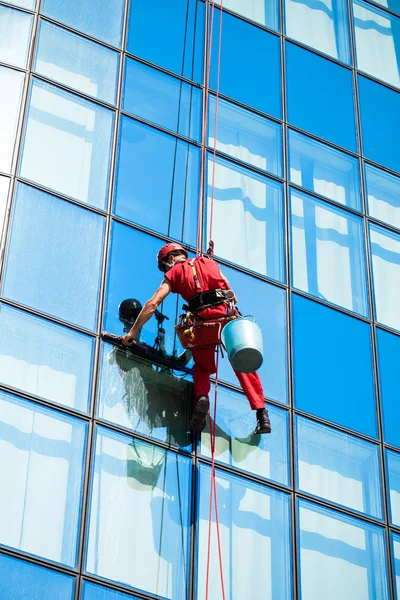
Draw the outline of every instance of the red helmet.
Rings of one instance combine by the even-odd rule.
[[[158,268],[162,271],[161,265],[165,258],[172,252],[178,251],[183,253],[185,256],[185,258],[188,258],[188,253],[180,244],[173,242],[164,245],[159,251],[157,255]]]

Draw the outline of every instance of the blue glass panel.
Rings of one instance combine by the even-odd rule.
[[[57,403],[84,411],[88,410],[90,390],[90,381],[92,370],[93,338],[83,335],[45,320],[1,304],[0,309],[0,379],[2,383]]]
[[[260,597],[260,589],[264,597],[282,600],[289,600],[292,596],[290,530],[290,500],[288,495],[217,470],[216,475],[224,579],[226,598],[237,600]],[[209,513],[210,483],[211,469],[207,466],[200,465],[199,524],[197,595],[198,600],[205,598]],[[210,568],[210,598],[219,598],[221,594],[221,585],[214,515],[212,521]]]
[[[244,395],[221,386],[219,386],[217,400],[216,436],[215,447],[215,459],[221,462],[272,480],[285,485],[289,485],[288,430],[288,411],[267,405],[273,432],[269,435],[259,435],[254,433],[256,420],[254,413],[250,411],[247,401]],[[210,436],[211,422],[208,418],[206,430],[201,434],[201,451],[204,456],[211,457]],[[211,401],[210,414],[213,419],[214,411],[214,389],[209,396]]]
[[[288,108],[288,121],[295,126],[352,151],[357,152],[357,144],[354,105],[352,75],[351,71],[326,59],[293,44],[286,43],[287,98]],[[376,103],[373,108],[376,119]]]
[[[124,0],[96,0],[95,6],[92,0],[42,0],[41,11],[44,15],[66,24],[71,27],[109,44],[119,47],[121,42],[122,24],[125,3]]]
[[[73,577],[8,556],[4,555],[0,555],[0,597],[4,600],[55,600],[73,600],[75,580]]]
[[[187,137],[200,141],[201,137],[201,111],[202,95],[201,90],[185,82],[165,73],[129,58],[127,58],[125,64],[125,78],[122,102],[124,110]]]
[[[358,159],[337,150],[292,130],[288,131],[289,144],[289,175],[290,181],[306,189],[344,205],[362,211],[361,201],[359,163]]]
[[[207,172],[208,180],[208,192],[206,219],[209,237],[211,218],[213,230],[212,235],[215,245],[216,255],[253,271],[260,273],[278,281],[285,281],[283,202],[283,190],[281,184],[218,157],[216,161],[214,177],[213,158],[209,155]],[[212,205],[212,186],[214,178],[214,202]]]
[[[127,51],[178,74],[198,82],[202,82],[202,77],[204,34],[204,3],[196,0],[176,0],[172,3],[165,2],[165,0],[154,0],[150,2],[131,2],[128,27]]]
[[[378,328],[376,330],[377,339],[378,357],[379,379],[383,418],[384,440],[389,444],[400,447],[400,430],[398,426],[398,391],[400,388],[400,378],[398,366],[398,358],[400,355],[400,337]]]
[[[160,248],[165,242],[159,239],[115,222],[112,227],[111,240],[111,248],[109,260],[105,318],[105,329],[109,332],[122,334],[124,328],[118,318],[118,306],[125,298],[136,298],[143,305],[147,299],[151,297],[162,281],[163,276],[157,267],[156,256]],[[177,306],[177,297],[171,293],[163,303],[161,308],[163,313],[170,318],[162,324],[166,332],[166,350],[168,354],[172,354],[174,347],[174,328]],[[152,346],[157,335],[157,324],[156,319],[152,317],[144,326],[141,332],[141,340]],[[133,260],[136,255],[141,260]],[[179,308],[183,300],[179,300]]]
[[[28,9],[33,10],[35,9],[36,5],[36,0],[11,0],[9,3],[19,7]]]
[[[376,8],[360,0],[353,0],[353,8],[357,57],[357,65],[359,69],[392,85],[400,87],[400,74],[399,70],[400,60],[399,54],[400,36],[400,19],[382,10]]]
[[[95,461],[91,495],[87,564],[86,569],[90,572],[169,599],[182,600],[186,599],[190,521],[190,497],[192,464],[190,459],[123,435],[99,428],[97,435]]]
[[[244,3],[243,0],[223,0],[223,8],[231,10],[249,19],[276,31],[279,31],[280,27],[279,18],[279,1],[275,0],[248,0]],[[221,4],[221,0],[216,0],[215,4]]]
[[[4,296],[34,308],[90,329],[94,329],[96,322],[102,258],[102,241],[104,229],[104,219],[96,214],[25,185],[19,183],[15,201],[3,292]]]
[[[5,6],[0,6],[0,61],[17,67],[26,68],[33,21],[33,16],[27,13],[9,8]]]
[[[287,404],[287,360],[286,337],[286,295],[285,291],[270,284],[225,266],[221,268],[238,298],[238,306],[243,315],[253,314],[263,331],[264,353],[264,362],[258,372],[264,387],[264,393],[265,397]],[[238,385],[237,379],[226,356],[224,359],[219,361],[219,378],[234,384]]]
[[[370,234],[372,261],[374,296],[376,316],[377,321],[394,328],[400,330],[400,305],[398,296],[398,292],[400,283],[400,235],[391,232],[383,228],[370,224]]]
[[[115,192],[115,214],[153,230],[186,242],[195,245],[197,226],[197,215],[200,180],[200,149],[176,138],[126,117],[122,117],[120,127],[119,154],[116,177]]]
[[[296,416],[297,457],[297,488],[302,491],[348,507],[352,509],[382,519],[382,504],[380,483],[381,478],[378,446],[337,430],[324,426],[310,420]]]
[[[361,600],[388,600],[390,596],[388,588],[384,529],[357,519],[318,506],[300,499],[299,503],[300,571],[300,590],[302,600],[337,600],[352,600],[356,598]]]
[[[76,563],[83,477],[83,468],[87,423],[0,392],[0,455],[8,458],[0,462],[0,479],[2,483],[2,492],[0,496],[0,543],[48,559],[74,567]]]
[[[192,403],[192,388],[189,381],[184,380],[180,376],[174,377],[172,373],[164,369],[159,371],[149,363],[135,357],[130,351],[113,347],[108,344],[104,344],[101,359],[98,411],[98,417],[141,433],[183,448],[191,449],[188,431],[189,409]]]
[[[286,28],[286,35],[314,48],[347,64],[351,64],[351,58],[349,40],[349,30],[347,0],[324,0],[320,1],[300,0],[285,0]]]
[[[399,93],[360,75],[358,79],[363,154],[367,158],[394,170],[400,172],[400,155],[398,151],[398,141],[400,137],[400,120],[398,116],[400,112],[400,97]],[[379,126],[377,126],[377,110],[379,110]]]
[[[400,600],[400,536],[393,533],[392,536],[392,547],[394,567],[395,582],[396,590],[396,600]]]
[[[101,208],[105,207],[107,197],[110,166],[109,161],[114,116],[113,112],[93,103],[38,80],[34,80],[31,92],[20,173],[24,177],[85,203]]]
[[[137,597],[131,595],[125,594],[103,586],[98,585],[85,581],[83,583],[83,593],[82,600],[132,600]]]
[[[366,323],[297,295],[293,293],[293,350],[294,372],[294,398],[296,407],[300,409],[353,430],[375,437],[377,433],[370,331],[370,326]]]
[[[22,92],[25,78],[24,73],[19,72],[0,66],[0,129],[1,133],[0,144],[0,171],[8,173],[10,172],[19,115],[20,109]]]
[[[224,12],[223,18],[219,91],[223,94],[278,118],[282,117],[280,42],[279,37],[269,33],[258,27]],[[214,15],[213,44],[211,59],[210,85],[212,89],[216,90],[217,75],[220,10],[216,10]]]
[[[400,455],[392,451],[386,450],[387,469],[388,479],[388,491],[390,502],[390,521],[392,525],[400,526]]]
[[[281,177],[283,172],[282,159],[282,129],[281,125],[225,100],[220,98],[218,102],[218,111],[217,130],[215,131],[216,100],[214,96],[210,95],[209,104],[208,146],[213,147],[215,142],[214,137],[216,132],[216,148],[222,152],[249,164]]]
[[[6,177],[0,176],[0,245],[1,245],[4,222],[6,214],[7,202],[9,189],[10,179]]]
[[[360,314],[367,316],[369,312],[366,290],[366,268],[362,219],[302,193],[292,189],[290,193],[291,205],[291,246],[293,270],[292,275],[294,286],[319,298],[346,308]]]
[[[374,0],[376,3],[382,5],[382,6],[398,13],[400,13],[400,0]]]
[[[37,52],[35,60],[34,69],[37,73],[106,102],[115,103],[119,58],[118,53],[43,20],[41,20],[39,30]]]
[[[373,217],[396,227],[400,229],[400,178],[370,165],[365,163],[365,173],[367,193],[368,213]]]

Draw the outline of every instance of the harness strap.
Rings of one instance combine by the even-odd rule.
[[[201,293],[202,291],[198,278],[196,269],[194,263],[194,259],[190,261],[189,261],[192,271],[194,280],[196,287],[198,293]]]

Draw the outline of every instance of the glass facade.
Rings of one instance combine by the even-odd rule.
[[[222,598],[221,578],[226,600],[400,600],[400,410],[399,406],[400,306],[400,0],[152,0],[0,0],[0,523],[0,600],[197,600]],[[122,300],[133,297],[143,304],[161,282],[154,256],[165,241],[180,241],[193,255],[199,226],[206,250],[212,212],[216,259],[238,297],[241,313],[255,315],[264,334],[264,362],[259,372],[272,425],[271,435],[254,434],[255,418],[225,355],[219,363],[215,449],[215,487],[211,480],[212,456],[210,425],[197,437],[189,429],[192,400],[192,362],[172,368],[103,342],[101,332],[124,333],[118,310]],[[183,302],[171,294],[162,305],[164,352],[175,359],[183,352],[173,330]],[[142,328],[141,341],[153,346],[161,331],[154,317]],[[219,537],[210,500],[214,489],[218,499]],[[202,120],[210,64],[208,120]],[[214,411],[215,382],[209,398]]]

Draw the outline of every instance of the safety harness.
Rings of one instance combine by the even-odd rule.
[[[240,314],[234,305],[235,294],[232,290],[218,289],[203,291],[200,285],[195,265],[194,259],[189,261],[197,291],[197,293],[188,300],[188,304],[183,305],[185,313],[180,316],[175,329],[181,343],[184,348],[189,349],[213,346],[221,344],[221,332],[224,326],[230,321],[237,318]],[[205,320],[199,313],[208,308],[212,308],[226,303],[227,308],[226,315],[210,320]]]

